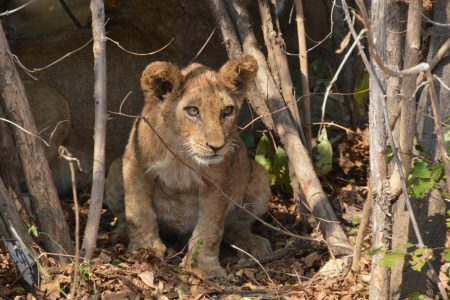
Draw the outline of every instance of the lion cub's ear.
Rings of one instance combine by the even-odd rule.
[[[146,67],[142,74],[141,81],[141,87],[143,91],[146,101],[151,101],[155,99],[159,101],[163,101],[168,96],[174,92],[180,87],[182,79],[182,75],[179,69],[175,66],[170,63],[166,62],[153,62]]]
[[[249,88],[253,81],[256,76],[258,70],[258,66],[256,60],[251,56],[245,55],[238,59],[231,60],[229,61],[221,67],[220,72],[226,86],[228,86],[232,91],[245,92]]]

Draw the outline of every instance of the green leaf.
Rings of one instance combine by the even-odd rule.
[[[386,252],[384,248],[382,247],[377,247],[379,248],[374,248],[370,250],[369,249],[369,254],[370,256],[374,256],[380,254],[382,254]]]
[[[33,224],[29,227],[28,232],[29,234],[37,238],[39,237],[39,233],[36,226]]]
[[[261,164],[270,174],[272,166],[272,161],[269,159],[271,150],[271,146],[269,140],[265,134],[263,134],[256,147],[255,161],[256,161],[260,164]]]
[[[410,263],[413,270],[417,271],[421,271],[426,262],[429,257],[430,259],[432,255],[432,251],[430,249],[426,248],[420,249],[422,248],[419,248],[415,250],[415,251],[411,253],[411,258]]]
[[[358,214],[353,214],[352,217],[352,225],[356,226],[360,224],[361,218]]]
[[[411,171],[411,176],[414,178],[418,178],[429,179],[431,176],[431,174],[428,168],[428,167],[427,163],[421,160],[414,160],[413,165]]]
[[[367,100],[369,96],[369,77],[368,73],[365,73],[362,78],[358,87],[354,88],[354,93],[353,97],[357,105],[358,109],[361,114],[364,114],[365,109]]]
[[[256,152],[256,156],[260,155],[264,156],[267,155],[270,150],[270,143],[268,138],[266,134],[264,133],[263,133],[257,145],[255,152]]]
[[[418,180],[410,185],[410,190],[415,198],[420,199],[424,198],[427,194],[431,192],[431,191],[435,186],[435,182],[431,180]]]
[[[431,170],[431,176],[433,180],[433,181],[438,182],[444,177],[444,168],[442,163],[438,162],[433,164]]]
[[[434,299],[426,295],[421,294],[418,292],[414,292],[409,295],[408,295],[407,299],[414,300],[432,300]]]
[[[381,261],[381,265],[385,267],[394,267],[398,262],[400,260],[403,258],[404,258],[405,254],[404,253],[394,252],[390,252],[385,254]]]
[[[445,261],[449,262],[450,260],[450,248],[448,248],[442,253],[442,257],[443,257]]]
[[[332,146],[328,139],[327,134],[326,128],[324,126],[318,138],[317,152],[315,157],[316,159],[315,166],[318,177],[319,176],[328,174],[332,169],[332,157],[333,155]]]

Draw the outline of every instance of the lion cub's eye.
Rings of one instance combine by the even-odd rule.
[[[193,107],[194,106],[190,107],[185,107],[184,109],[187,115],[191,117],[197,117],[199,114],[199,109],[197,107]]]
[[[222,111],[223,118],[224,117],[226,117],[232,114],[234,110],[234,107],[232,106],[226,106]]]

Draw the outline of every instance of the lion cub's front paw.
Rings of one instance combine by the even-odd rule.
[[[152,250],[155,256],[161,259],[163,259],[166,251],[166,247],[159,237],[155,239],[153,239],[149,242],[142,243],[141,241],[135,241],[137,240],[130,241],[128,248],[129,251],[135,250],[141,248],[148,249]]]
[[[222,268],[217,258],[213,257],[204,256],[200,258],[193,257],[192,253],[188,252],[182,261],[181,266],[203,278],[207,278],[210,279],[214,278],[219,279],[225,278],[227,274],[224,268]]]
[[[221,279],[226,278],[227,275],[225,269],[220,266],[220,264],[215,264],[217,265],[211,265],[200,267],[201,266],[193,268],[192,267],[192,272],[193,272],[199,275],[200,277],[210,279]]]

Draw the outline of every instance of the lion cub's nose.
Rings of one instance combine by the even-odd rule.
[[[216,153],[221,149],[223,148],[225,144],[223,144],[219,146],[217,145],[213,145],[209,143],[207,143],[205,144],[209,147]]]

